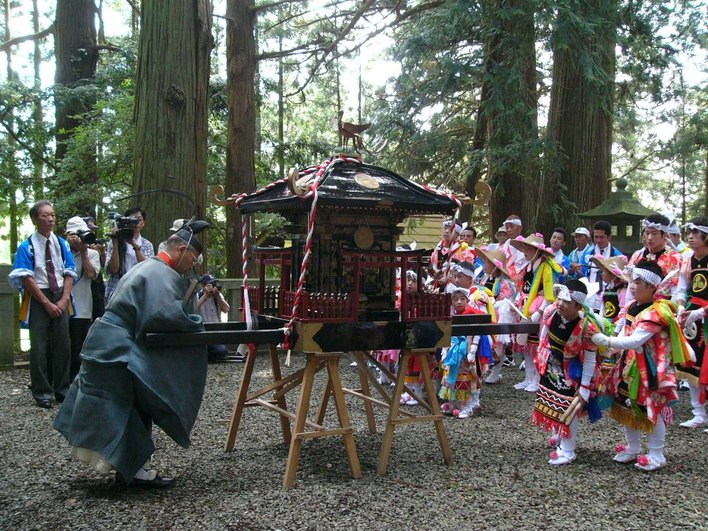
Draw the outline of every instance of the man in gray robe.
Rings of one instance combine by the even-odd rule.
[[[149,332],[196,332],[204,329],[201,317],[183,302],[190,285],[182,274],[201,261],[202,245],[194,235],[209,226],[205,221],[191,221],[169,238],[166,247],[156,256],[137,265],[122,278],[103,315],[92,324],[81,353],[82,366],[54,422],[54,427],[66,437],[72,447],[72,455],[104,472],[117,471],[117,481],[134,486],[165,488],[173,485],[175,478],[161,477],[148,463],[155,449],[151,434],[153,422],[182,447],[190,445],[189,435],[197,416],[205,386],[207,366],[206,346],[148,347],[145,343],[145,334]]]

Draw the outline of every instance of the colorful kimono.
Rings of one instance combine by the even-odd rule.
[[[655,262],[660,266],[665,277],[671,273],[678,270],[681,264],[681,254],[668,247],[652,254],[647,248],[640,249],[635,252],[630,259],[628,265],[635,265],[642,260],[646,260]],[[678,276],[674,275],[666,281],[661,283],[655,298],[670,300],[678,284]]]
[[[488,335],[477,338],[462,336],[452,336],[451,341],[451,347],[445,352],[442,360],[443,370],[441,385],[439,395],[441,399],[451,401],[455,400],[464,402],[471,398],[471,392],[479,389],[482,375],[487,370],[492,358],[491,343]],[[468,307],[463,313],[464,315],[481,314],[485,312]],[[469,356],[474,339],[478,339],[478,345],[474,356]]]
[[[663,300],[658,300],[653,303],[637,304],[633,302],[628,309],[624,335],[629,336],[636,330],[645,330],[654,334],[642,345],[641,350],[628,349],[620,354],[607,383],[607,391],[614,398],[609,416],[632,429],[651,433],[661,414],[666,424],[670,424],[672,413],[670,405],[678,399],[675,364],[679,362],[689,364],[694,357],[674,317],[675,305]]]
[[[694,352],[696,361],[693,366],[688,367],[681,364],[677,365],[678,379],[685,379],[694,386],[703,387],[700,398],[705,401],[705,386],[708,386],[708,364],[704,364],[706,348],[706,334],[708,327],[708,318],[701,322],[695,322],[686,327],[683,331]],[[686,284],[685,298],[687,311],[704,308],[708,305],[708,255],[699,260],[694,256],[692,251],[684,255],[680,273]]]
[[[532,423],[541,427],[548,431],[554,430],[563,438],[569,438],[571,434],[570,427],[560,420],[561,417],[571,404],[581,382],[582,368],[586,351],[596,351],[596,347],[591,339],[593,334],[601,331],[591,316],[581,314],[573,321],[564,321],[558,312],[554,310],[546,321],[547,331],[537,351],[534,361],[541,377],[533,414],[531,418]]]

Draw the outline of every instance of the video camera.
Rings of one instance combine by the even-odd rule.
[[[92,231],[88,230],[86,231],[80,231],[76,233],[79,238],[84,244],[91,245],[97,242],[96,235]]]
[[[110,236],[116,238],[121,241],[131,241],[133,238],[133,229],[138,226],[141,220],[127,216],[123,216],[115,212],[111,212],[108,216],[112,224],[118,230]]]

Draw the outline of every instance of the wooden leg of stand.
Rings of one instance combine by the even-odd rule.
[[[358,350],[354,355],[357,362],[357,368],[361,385],[361,390],[362,394],[368,397],[370,396],[369,379],[371,374],[368,369],[366,355]],[[367,418],[369,433],[374,434],[377,432],[376,423],[374,415],[373,404],[368,400],[364,400],[364,405]]]
[[[316,356],[312,354],[308,354],[305,369],[301,386],[301,391],[296,413],[295,424],[294,428],[295,432],[291,439],[290,448],[288,456],[283,484],[285,488],[290,488],[294,485],[301,446],[309,408],[314,378],[320,364]]]
[[[278,353],[277,349],[275,345],[269,345],[269,352],[271,361],[273,380],[274,382],[282,380],[282,376]],[[284,415],[280,415],[281,428],[285,444],[290,444],[291,438],[290,419]],[[279,407],[284,410],[287,410],[287,405],[285,395],[277,397],[276,401]],[[278,390],[282,389],[282,386],[276,389]]]
[[[430,354],[419,352],[414,355],[416,355],[423,375],[424,385],[428,398],[428,402],[432,410],[432,414],[438,417],[434,422],[437,435],[443,456],[444,461],[446,465],[452,465],[452,456],[443,422],[442,415],[432,381],[429,368],[429,358]]]
[[[407,350],[402,350],[399,363],[400,369],[397,374],[390,408],[385,430],[383,440],[377,471],[379,475],[384,475],[387,469],[397,420],[399,416],[400,400],[403,388],[405,377],[405,372],[411,352]]]
[[[338,367],[340,356],[336,356],[326,361],[329,379],[332,389],[332,394],[336,407],[340,426],[348,431],[342,434],[352,474],[355,479],[359,479],[361,475],[360,463],[358,459],[353,433],[345,402],[345,398],[342,388]]]
[[[332,383],[331,378],[328,377],[327,382],[320,398],[320,404],[318,410],[317,416],[315,422],[320,425],[323,425],[330,397],[332,393]]]
[[[237,434],[248,392],[257,354],[255,349],[249,346],[249,350],[243,371],[240,385],[235,402],[231,420],[227,436],[225,447],[225,451],[232,451],[235,443],[235,439]]]

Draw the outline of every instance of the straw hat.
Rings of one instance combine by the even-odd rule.
[[[552,258],[554,257],[554,253],[550,247],[546,247],[543,241],[543,236],[538,233],[534,234],[531,234],[524,239],[520,236],[510,242],[517,250],[524,252],[525,248],[530,247],[543,253]]]
[[[480,257],[483,261],[487,261],[491,263],[500,270],[502,274],[508,277],[510,276],[510,272],[506,269],[505,264],[506,257],[501,249],[494,249],[490,250],[487,246],[483,246],[477,249]]]
[[[627,264],[627,259],[623,256],[617,256],[605,259],[593,255],[590,259],[595,265],[601,269],[606,270],[622,281],[627,283],[629,282],[628,278],[624,275],[624,270]]]

